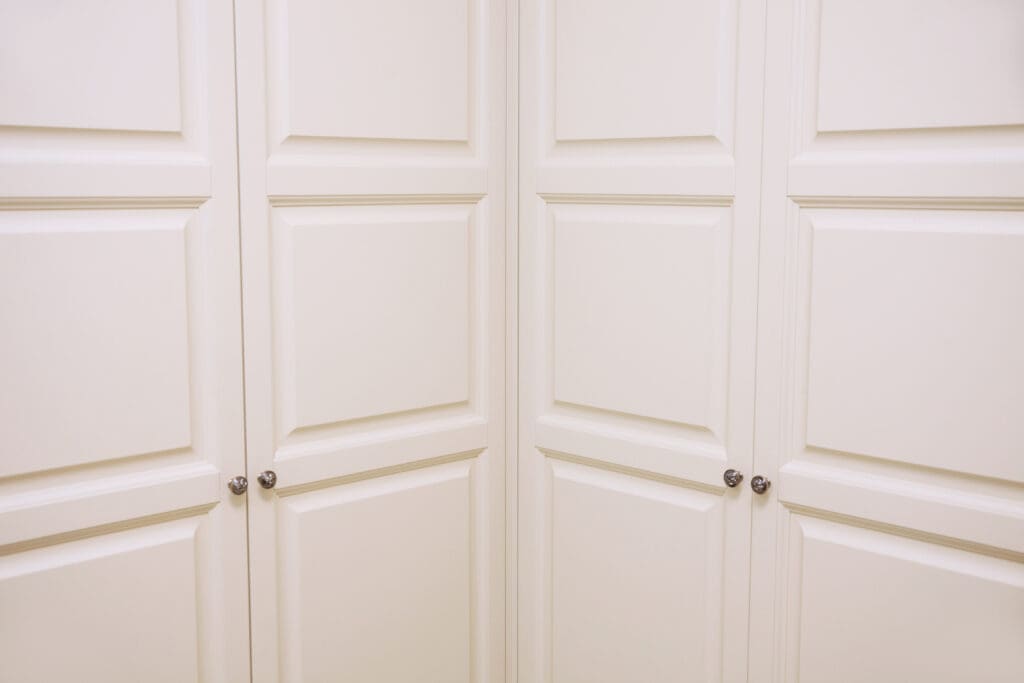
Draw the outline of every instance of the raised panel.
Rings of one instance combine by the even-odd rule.
[[[555,134],[556,140],[645,139],[714,136],[722,125],[723,79],[721,74],[733,65],[728,55],[723,5],[719,0],[700,0],[684,3],[667,0],[634,0],[625,13],[615,0],[550,0],[555,6],[554,26]]]
[[[730,224],[728,209],[714,207],[574,205],[552,205],[550,211],[553,235],[552,326],[553,400],[715,430],[720,426],[723,395],[723,333],[727,292]]]
[[[338,486],[283,499],[279,505],[280,570],[282,635],[281,668],[286,680],[421,681],[469,682],[471,671],[471,609],[473,553],[472,537],[471,461],[462,461],[416,471]]]
[[[145,3],[123,0],[64,2],[41,0],[33,2],[5,2],[0,8],[0,125],[12,126],[151,131],[180,131],[182,123],[179,65],[177,0],[156,0]]]
[[[674,681],[718,680],[720,673],[721,584],[722,576],[722,501],[719,496],[565,462],[551,461],[551,579],[552,679],[561,683],[617,683],[634,680],[655,683]]]
[[[319,0],[288,0],[284,14],[287,27],[287,95],[289,104],[287,134],[299,136],[409,140],[464,141],[469,140],[470,77],[476,65],[470,61],[470,8],[468,0],[352,0],[342,3]]]
[[[0,680],[4,683],[52,683],[56,681],[102,681],[110,683],[164,682],[181,683],[199,680],[199,592],[197,584],[196,519],[186,519],[0,557]]]
[[[0,475],[21,474],[184,447],[190,445],[190,359],[186,264],[186,228],[195,213],[188,210],[97,210],[93,211],[9,211],[0,216],[0,316],[8,333],[0,335],[0,414],[0,436],[7,454],[0,462]]]
[[[1024,579],[1024,564],[832,522],[798,517],[794,521],[795,533],[802,535],[802,550],[791,561],[800,563],[789,570],[799,576],[797,641],[790,645],[799,656],[791,680],[834,681],[839,671],[842,680],[887,682],[912,681],[1010,683],[1024,679]]]
[[[283,208],[275,210],[276,306],[275,310],[285,434],[297,428],[338,422],[468,401],[470,389],[470,307],[472,206],[329,207]]]
[[[1024,83],[1020,66],[1024,61],[1024,41],[1020,38],[1024,17],[1024,3],[1008,0],[821,0],[818,108],[818,131],[854,131],[1024,124]]]
[[[1019,457],[1024,428],[1020,406],[1024,405],[1024,311],[1019,298],[1024,289],[1024,220],[1018,213],[954,211],[865,211],[836,209],[805,212],[812,246],[809,280],[810,297],[807,399],[807,442],[813,446],[978,475],[1024,482],[1024,461]]]

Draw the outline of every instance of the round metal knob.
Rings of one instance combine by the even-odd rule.
[[[726,485],[731,488],[735,487],[741,483],[744,477],[740,471],[733,469],[727,469],[723,475],[723,479]]]
[[[751,479],[750,484],[753,491],[758,494],[763,494],[770,488],[771,484],[770,480],[760,475],[756,475]]]
[[[236,476],[228,481],[228,488],[236,495],[242,495],[247,491],[248,485],[248,479],[244,476]]]
[[[261,487],[265,489],[273,489],[277,482],[277,476],[275,472],[268,470],[258,475],[257,480]]]

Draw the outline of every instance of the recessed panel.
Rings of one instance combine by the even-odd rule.
[[[713,423],[712,388],[718,380],[719,346],[727,275],[728,213],[722,208],[674,207],[556,206],[551,208],[553,236],[553,346],[554,400],[697,426],[707,426]]]
[[[666,138],[712,136],[720,124],[719,90],[722,73],[732,62],[722,52],[729,47],[728,31],[722,24],[722,3],[718,0],[698,0],[684,3],[671,0],[633,0],[626,12],[616,0],[556,0],[554,21],[555,137],[560,140]]]
[[[474,66],[469,57],[470,14],[468,0],[350,0],[341,3],[329,0],[287,0],[287,94],[289,101],[288,133],[292,135],[349,138],[439,140],[468,141],[469,121],[469,77]]]
[[[180,210],[98,211],[9,211],[0,216],[0,316],[5,330],[0,336],[0,439],[6,454],[0,460],[0,475],[19,474],[184,447],[190,443],[189,350],[186,290],[185,228],[193,212]]]
[[[818,92],[818,130],[823,131],[846,131],[1024,124],[1024,81],[1020,66],[1024,61],[1024,40],[1020,37],[1024,19],[1024,3],[1006,0],[821,0],[820,57]]]
[[[949,683],[976,681],[1003,683],[1024,680],[1024,583],[1024,564],[824,521],[797,518],[804,539],[799,571],[799,681],[931,681]]]
[[[283,669],[288,680],[415,681],[469,682],[470,678],[471,644],[470,583],[471,532],[470,463],[464,461],[418,471],[336,487],[283,500],[279,519],[281,599]]]
[[[1024,287],[1024,218],[1010,212],[878,211],[823,210],[806,215],[812,229],[811,297],[809,335],[807,440],[809,445],[979,475],[1024,482],[1024,460],[1020,457],[1024,434],[1024,311],[1021,298]]]
[[[469,394],[470,272],[471,206],[408,206],[404,207],[332,207],[276,210],[274,253],[278,269],[275,316],[280,334],[277,338],[286,430],[467,401]]]
[[[603,683],[709,680],[717,665],[721,604],[721,510],[719,497],[570,463],[553,462],[551,542],[552,680]]]
[[[106,683],[183,683],[199,680],[195,529],[195,520],[182,521],[77,541],[0,557],[0,680],[13,683],[53,683],[57,681],[102,681]]]
[[[74,2],[41,1],[35,2],[4,2],[0,11],[0,125],[12,126],[155,131],[180,131],[182,105],[180,95],[177,1],[173,0],[154,0],[143,3],[132,0],[81,0]]]

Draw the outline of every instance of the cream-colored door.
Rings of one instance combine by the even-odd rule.
[[[524,0],[521,13],[520,218],[519,675],[523,683],[598,683],[745,680],[752,455],[755,293],[759,189],[763,2],[647,0],[627,4],[578,0]],[[727,488],[722,474],[732,468],[747,476],[737,488]]]
[[[206,681],[242,683],[249,680],[244,496],[230,494],[225,481],[244,472],[232,24],[231,1],[71,2],[3,0],[0,4],[0,680],[5,683]]]
[[[770,3],[759,334],[756,469],[776,483],[755,502],[751,681],[938,681],[1016,682],[1024,679],[1024,5],[998,0],[788,0]]]
[[[249,469],[254,682],[330,681],[423,682],[498,681],[504,674],[505,174],[505,7],[497,0],[351,0],[271,0],[238,3],[242,240]],[[276,488],[262,489],[255,481],[264,470],[276,473]]]

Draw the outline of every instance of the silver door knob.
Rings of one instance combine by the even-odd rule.
[[[758,494],[763,494],[770,488],[771,484],[770,480],[760,475],[756,475],[751,479],[750,484],[753,491]]]
[[[248,485],[248,479],[244,476],[236,476],[228,481],[228,488],[236,495],[242,495],[247,491]]]
[[[727,469],[723,475],[723,479],[726,485],[731,488],[735,487],[741,483],[744,477],[742,473],[735,469]]]
[[[258,475],[257,480],[261,487],[265,489],[273,489],[277,482],[277,476],[275,472],[268,470]]]

